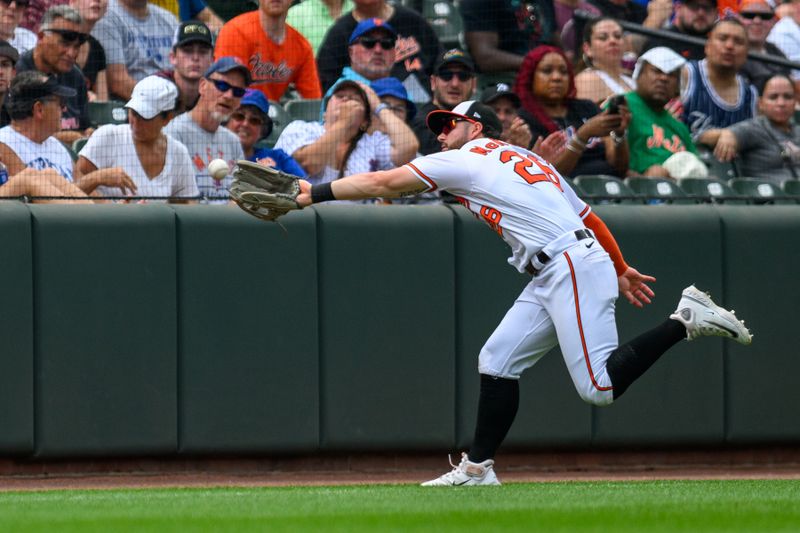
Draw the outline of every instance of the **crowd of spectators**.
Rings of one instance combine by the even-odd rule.
[[[256,161],[321,183],[359,172],[393,168],[444,148],[425,122],[430,111],[450,110],[465,100],[480,100],[495,111],[502,126],[501,140],[530,149],[551,162],[566,177],[598,175],[676,179],[708,175],[702,157],[736,163],[740,173],[780,183],[800,177],[800,129],[794,120],[800,93],[800,69],[758,59],[763,55],[800,62],[800,0],[724,0],[446,0],[461,16],[460,44],[439,41],[442,25],[416,2],[400,0],[261,0],[210,4],[203,0],[0,0],[0,163],[0,195],[118,201],[133,198],[182,202],[227,203],[231,177],[212,176],[207,168],[214,159]],[[113,124],[94,121],[91,109],[117,107]],[[291,103],[309,100],[313,111],[293,116]],[[663,32],[631,32],[630,23]]]

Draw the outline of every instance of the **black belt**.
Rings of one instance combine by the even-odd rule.
[[[587,229],[581,229],[573,231],[577,241],[594,238],[593,234]],[[543,251],[540,251],[534,256],[542,266],[546,265],[552,258]],[[530,261],[525,267],[526,272],[535,277],[541,270],[536,269]]]

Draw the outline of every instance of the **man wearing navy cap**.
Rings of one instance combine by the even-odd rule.
[[[187,148],[193,164],[199,191],[206,201],[214,203],[226,203],[231,177],[227,176],[221,180],[213,179],[208,170],[208,164],[215,159],[222,159],[228,162],[230,168],[240,159],[245,157],[237,136],[221,125],[229,120],[232,114],[237,110],[251,80],[249,68],[236,58],[226,56],[220,58],[209,67],[199,85],[200,96],[196,106],[190,111],[178,116],[166,127],[164,131],[184,144]]]

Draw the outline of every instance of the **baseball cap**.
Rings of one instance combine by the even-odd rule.
[[[348,45],[352,45],[358,38],[367,33],[376,29],[382,29],[388,31],[393,37],[397,38],[397,33],[394,28],[382,19],[378,18],[370,18],[360,21],[351,34]]]
[[[160,113],[174,110],[177,104],[178,92],[177,86],[172,82],[160,76],[152,75],[142,79],[135,85],[130,99],[125,105],[126,108],[130,108],[143,118],[149,120],[155,117]]]
[[[451,49],[442,53],[437,59],[433,73],[438,74],[446,65],[455,63],[462,65],[470,71],[475,72],[475,65],[471,57],[465,52],[459,49]]]
[[[19,75],[12,81],[9,94],[10,98],[16,101],[32,100],[36,100],[50,96],[56,96],[64,98],[73,98],[77,93],[75,89],[61,85],[52,77],[48,77],[43,74],[39,73],[34,74],[32,70],[30,75]]]
[[[370,86],[378,97],[387,96],[392,96],[405,101],[407,112],[407,120],[412,120],[416,114],[416,105],[409,99],[407,91],[400,80],[394,77],[386,77],[371,82]]]
[[[681,67],[686,63],[686,59],[667,47],[655,47],[642,54],[637,60],[633,73],[633,80],[638,79],[642,69],[642,65],[646,62],[657,68],[663,72],[668,74]]]
[[[13,64],[16,64],[19,58],[19,54],[17,50],[11,44],[4,40],[0,39],[0,56],[5,57],[11,60]]]
[[[485,104],[489,104],[502,97],[505,97],[510,99],[515,107],[518,108],[521,106],[521,101],[518,95],[512,91],[510,86],[505,83],[497,83],[496,85],[486,88],[481,95],[481,102]]]
[[[205,77],[209,77],[212,73],[226,73],[235,70],[241,71],[245,78],[245,85],[249,85],[252,81],[251,75],[248,67],[237,58],[233,56],[223,56],[218,59],[208,68],[204,75]]]
[[[202,22],[195,20],[181,22],[174,33],[172,48],[174,49],[180,46],[194,42],[200,42],[213,47],[213,42],[211,33],[208,27]]]
[[[499,137],[503,128],[502,124],[492,109],[479,101],[469,100],[458,104],[452,111],[438,110],[434,110],[427,115],[426,122],[429,129],[438,136],[446,122],[452,118],[464,118],[474,122],[478,122],[482,124],[485,135],[489,137]]]
[[[248,89],[245,93],[240,102],[240,106],[250,105],[257,108],[268,116],[270,105],[265,95],[259,90]]]

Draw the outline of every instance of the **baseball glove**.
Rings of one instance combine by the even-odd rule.
[[[300,192],[299,182],[297,177],[279,170],[244,160],[239,160],[233,173],[233,181],[230,188],[230,195],[239,207],[248,213],[263,220],[272,221],[292,210],[301,209],[296,200]]]

